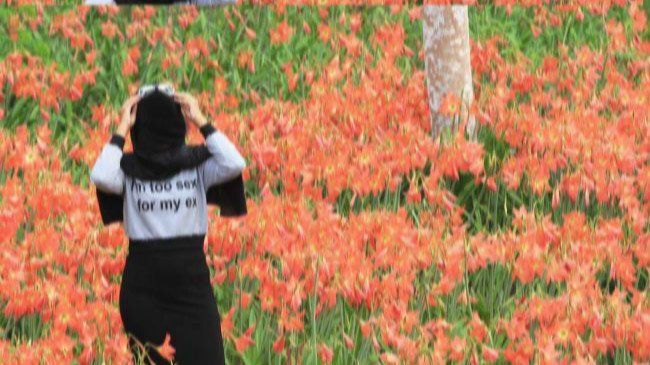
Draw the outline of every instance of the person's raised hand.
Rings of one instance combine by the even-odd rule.
[[[181,105],[181,109],[186,119],[200,128],[207,124],[207,120],[201,111],[198,101],[195,97],[190,94],[182,92],[178,92],[174,94],[174,99]]]
[[[134,124],[136,116],[137,104],[140,99],[140,95],[135,95],[128,98],[124,103],[121,109],[121,120],[116,132],[119,136],[125,137]]]

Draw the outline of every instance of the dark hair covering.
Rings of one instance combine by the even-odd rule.
[[[136,118],[135,123],[130,132],[133,149],[133,154],[124,154],[121,161],[121,166],[126,174],[140,179],[153,180],[168,178],[181,170],[197,166],[211,156],[205,145],[189,146],[184,143],[187,130],[186,123],[181,110],[181,106],[170,96],[156,89],[142,98],[137,105]]]
[[[130,132],[130,136],[134,149],[135,154],[145,159],[151,155],[183,146],[187,129],[185,120],[180,105],[174,101],[171,97],[156,89],[142,98],[137,105],[136,120]]]

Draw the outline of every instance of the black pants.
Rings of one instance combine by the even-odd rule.
[[[120,315],[126,332],[129,337],[129,345],[136,361],[143,355],[141,348],[138,343],[146,345],[146,355],[156,364],[169,364],[153,348],[163,343],[167,331],[171,337],[170,344],[175,348],[174,363],[181,365],[220,365],[225,363],[219,314],[210,281],[209,270],[202,247],[203,235],[173,239],[138,241],[131,240],[122,279],[119,300]]]

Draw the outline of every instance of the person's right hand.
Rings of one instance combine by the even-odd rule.
[[[127,99],[123,105],[121,109],[121,120],[116,133],[124,138],[135,122],[136,111],[137,109],[137,104],[140,99],[140,95],[134,95]]]
[[[188,93],[178,92],[174,95],[174,99],[181,105],[183,116],[199,128],[203,126],[208,123],[206,117],[202,113],[198,101],[195,97]]]

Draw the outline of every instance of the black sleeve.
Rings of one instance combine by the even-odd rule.
[[[209,123],[208,123],[206,124],[200,128],[200,131],[204,137],[205,138],[206,138],[211,134],[217,130]]]
[[[123,196],[104,192],[96,188],[96,194],[101,217],[104,225],[123,220]]]
[[[125,142],[125,138],[117,134],[113,134],[109,142],[114,145],[115,145],[121,149],[123,149]]]
[[[245,194],[245,190],[243,180],[243,176],[241,173],[229,181],[214,185],[207,190],[206,195],[208,204],[217,204],[220,208],[220,215],[227,217],[242,216],[247,214],[247,206]]]
[[[123,220],[123,196],[104,192],[96,188],[96,195],[102,221],[104,225]],[[114,145],[121,149],[123,149],[125,142],[125,138],[117,134],[113,134],[110,139],[109,143]]]

